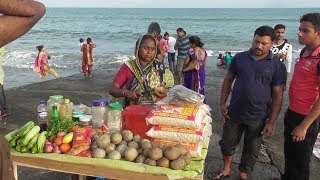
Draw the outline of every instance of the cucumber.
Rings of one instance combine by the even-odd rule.
[[[18,145],[15,147],[16,151],[20,152],[21,148],[21,147],[22,146]]]
[[[29,149],[25,146],[21,146],[20,151],[22,153],[27,153]]]
[[[30,142],[32,138],[37,135],[40,131],[40,127],[38,126],[34,126],[25,136],[22,140],[21,143],[22,146],[27,146],[29,142],[29,140]]]
[[[13,148],[17,145],[17,140],[18,142],[19,137],[15,137],[10,141],[10,145],[12,149]]]
[[[6,135],[5,134],[5,139],[9,142],[12,140],[19,131],[19,129],[17,129],[11,132]]]
[[[22,126],[17,134],[17,136],[22,137],[26,135],[33,127],[35,125],[33,121],[31,121],[27,122],[24,126]]]
[[[36,144],[35,146],[33,146],[32,150],[31,148],[31,153],[34,154],[38,153],[38,148]]]
[[[22,140],[22,138],[19,138],[17,141],[17,145],[22,146],[21,142]]]
[[[41,133],[38,138],[37,143],[38,153],[43,153],[45,143],[46,139],[46,135],[47,133],[48,132],[45,131],[41,132]]]
[[[27,146],[29,149],[34,148],[32,147],[36,146],[37,140],[40,134],[41,133],[37,133],[36,136],[33,137],[29,142]]]

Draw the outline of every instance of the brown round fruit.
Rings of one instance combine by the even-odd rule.
[[[149,157],[154,160],[157,160],[161,158],[162,156],[163,158],[163,154],[162,149],[158,148],[151,148],[149,152]]]
[[[134,161],[138,155],[138,153],[137,149],[136,149],[133,147],[130,147],[126,148],[126,149],[124,153],[124,156],[125,160],[130,161]]]
[[[147,158],[144,163],[151,166],[156,166],[156,161],[150,158]]]
[[[177,159],[180,155],[180,151],[177,147],[173,146],[170,147],[169,145],[165,150],[164,152],[164,156],[168,158],[169,160],[173,160]]]
[[[135,162],[138,163],[144,163],[146,159],[147,158],[143,155],[138,155],[138,157],[137,157]]]
[[[157,166],[168,168],[169,168],[170,164],[170,160],[165,157],[163,157],[157,160]]]
[[[186,165],[185,161],[183,159],[179,158],[170,162],[170,168],[176,170],[180,170],[185,169]]]

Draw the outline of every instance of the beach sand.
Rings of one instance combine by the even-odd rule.
[[[28,85],[18,87],[19,83],[12,78],[7,84],[12,83],[11,86],[6,92],[7,100],[9,104],[11,115],[6,118],[8,125],[5,131],[2,130],[2,134],[8,132],[22,125],[29,120],[37,120],[36,109],[41,99],[47,100],[50,95],[60,94],[77,104],[82,103],[87,105],[91,104],[92,100],[102,98],[111,98],[107,91],[108,87],[112,81],[114,73],[101,70],[95,71],[92,79],[84,78],[79,73],[75,75],[56,80],[51,80],[40,82],[37,79],[31,80],[30,75],[26,75],[25,80]],[[218,69],[212,65],[207,68],[206,85],[206,98],[208,103],[212,109],[213,125],[213,134],[210,141],[209,150],[205,164],[205,179],[208,179],[208,175],[213,172],[219,171],[223,166],[222,157],[218,143],[221,137],[223,123],[221,117],[219,108],[220,92],[223,79],[226,72],[224,69]],[[284,166],[283,143],[283,115],[288,103],[287,91],[286,92],[281,114],[278,121],[275,134],[272,138],[264,141],[266,147],[262,152],[251,176],[251,179],[260,180],[276,178],[280,178],[280,171],[283,172]],[[68,174],[39,170],[28,168],[19,167],[18,171],[20,179],[25,180],[31,180],[35,179],[39,180],[70,179]],[[320,179],[320,161],[313,157],[311,165],[310,178],[312,180]],[[240,160],[242,145],[236,151],[232,171],[232,179],[236,178],[238,173],[237,167]],[[7,75],[6,78],[10,78],[10,72],[6,71]],[[30,70],[23,73],[29,74]],[[34,75],[35,79],[38,76]],[[12,85],[16,83],[17,86]]]

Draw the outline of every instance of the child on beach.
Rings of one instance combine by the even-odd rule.
[[[57,79],[60,78],[60,77],[55,70],[51,67],[50,66],[48,62],[48,59],[50,59],[50,56],[47,56],[45,49],[43,45],[41,45],[36,47],[39,52],[37,58],[35,59],[34,70],[34,71],[39,73],[40,76],[42,81],[46,80],[46,73],[48,73],[52,75]]]

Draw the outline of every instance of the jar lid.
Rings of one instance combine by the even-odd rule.
[[[64,99],[64,103],[67,104],[71,103],[70,102],[70,99]]]
[[[108,107],[110,108],[108,109],[115,110],[122,110],[123,108],[121,104],[117,103],[110,103]]]
[[[46,101],[42,100],[40,100],[40,104],[46,104]]]
[[[94,100],[92,104],[92,106],[98,107],[96,106],[102,106],[107,107],[108,105],[108,101],[106,100]]]
[[[54,100],[58,100],[63,99],[63,96],[61,95],[54,95],[49,97],[51,98],[50,99]]]
[[[72,115],[74,118],[78,118],[86,114],[84,113],[86,112],[77,111],[75,112],[73,112]]]
[[[84,116],[80,116],[79,119],[80,121],[85,122],[91,121],[92,116],[90,115],[82,115]]]

